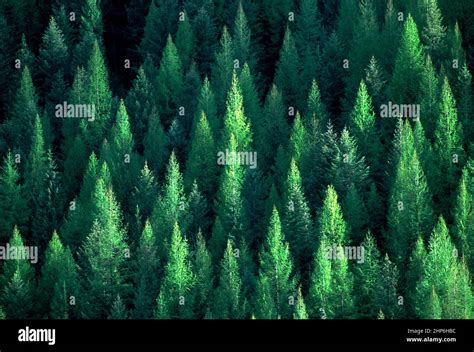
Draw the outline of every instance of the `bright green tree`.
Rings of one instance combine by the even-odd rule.
[[[171,238],[170,249],[168,256],[168,261],[165,267],[165,271],[157,303],[157,309],[155,313],[156,318],[162,319],[193,318],[193,307],[195,296],[195,282],[196,278],[193,272],[191,259],[186,238],[181,235],[179,225],[175,222]]]
[[[271,297],[275,305],[277,316],[288,319],[292,316],[293,310],[290,304],[290,300],[295,300],[296,292],[296,288],[295,281],[293,277],[293,267],[291,255],[288,243],[286,242],[284,233],[282,232],[280,220],[276,207],[274,207],[270,221],[267,237],[264,245],[260,253],[260,279],[265,276],[270,286],[270,291]]]

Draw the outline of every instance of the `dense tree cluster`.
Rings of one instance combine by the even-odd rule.
[[[474,2],[467,0],[352,0],[330,1],[306,0],[128,0],[119,5],[111,1],[7,0],[0,3],[0,242],[3,255],[0,265],[0,319],[48,318],[53,319],[308,319],[358,318],[381,319],[473,319],[474,313],[474,94],[472,80],[474,49]],[[38,248],[37,262],[19,257],[5,258],[12,248]]]

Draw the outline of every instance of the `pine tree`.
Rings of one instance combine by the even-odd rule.
[[[243,104],[245,115],[249,118],[251,126],[259,126],[261,123],[261,113],[259,96],[254,83],[255,80],[250,70],[249,64],[245,63],[241,71],[239,76],[239,80],[241,88],[243,100]]]
[[[266,241],[260,253],[260,279],[266,277],[270,286],[270,291],[271,297],[275,305],[276,312],[279,317],[288,319],[292,316],[293,310],[289,304],[290,298],[294,299],[296,287],[293,275],[293,266],[288,243],[285,240],[285,236],[282,232],[280,220],[277,209],[274,206],[268,230]]]
[[[305,93],[309,88],[309,86],[314,79],[319,78],[321,67],[321,47],[326,35],[322,23],[322,19],[317,2],[310,0],[304,0],[301,3],[296,23],[295,36],[295,43],[301,58],[302,75],[301,80],[303,84],[300,89]]]
[[[456,185],[458,175],[460,171],[460,166],[463,162],[464,153],[462,147],[462,143],[461,126],[458,121],[456,105],[449,83],[446,76],[441,89],[440,100],[439,117],[437,121],[434,138],[434,151],[436,152],[438,165],[437,170],[437,187],[434,191],[437,202],[443,214],[449,214],[447,209],[451,195],[450,190]]]
[[[231,239],[237,240],[242,235],[243,227],[243,223],[242,219],[243,213],[242,189],[245,176],[245,168],[234,160],[225,166],[221,178],[220,183],[215,202],[215,206],[216,212],[220,219],[223,229]],[[237,144],[236,139],[233,134],[231,134],[227,150],[235,153],[237,150]],[[218,164],[220,161],[220,157],[218,157]]]
[[[295,312],[293,315],[293,319],[304,320],[308,319],[308,314],[306,308],[306,307],[303,296],[301,291],[301,287],[298,288],[298,293],[296,303]]]
[[[195,180],[208,200],[212,199],[216,191],[217,167],[216,159],[215,155],[216,151],[215,141],[211,127],[204,112],[202,112],[199,120],[193,133],[191,141],[191,145],[186,164],[186,169],[184,181],[185,187],[189,191],[191,188]]]
[[[224,27],[220,40],[220,46],[216,53],[215,63],[213,66],[213,74],[212,76],[213,88],[216,95],[216,99],[219,115],[223,114],[225,110],[225,105],[226,95],[229,90],[232,83],[232,77],[234,68],[233,45],[233,41],[226,27]]]
[[[134,172],[137,167],[137,155],[133,152],[134,146],[134,141],[132,136],[128,114],[123,100],[121,100],[116,114],[115,122],[110,132],[110,156],[105,155],[101,155],[101,158],[105,159],[110,168],[115,192],[119,201],[123,203],[128,204],[126,195],[132,187]]]
[[[161,177],[166,167],[166,161],[169,157],[165,147],[167,142],[166,136],[158,114],[157,109],[152,109],[152,111],[148,118],[148,127],[144,141],[144,155],[151,168],[157,176]]]
[[[329,185],[327,189],[323,205],[320,214],[318,226],[318,238],[325,237],[329,245],[337,244],[338,245],[347,243],[347,226],[342,214],[342,210],[338,202],[338,196],[333,186]]]
[[[473,295],[470,286],[469,274],[464,264],[458,261],[453,243],[452,242],[444,219],[440,217],[437,224],[434,229],[429,244],[429,250],[424,265],[422,277],[416,287],[416,295],[417,301],[416,311],[418,317],[426,319],[437,317],[428,315],[433,313],[432,304],[430,305],[430,295],[433,289],[439,297],[441,308],[436,310],[441,310],[441,314],[436,313],[445,319],[467,319],[472,318]]]
[[[397,103],[413,102],[417,100],[420,87],[420,80],[423,68],[423,54],[416,24],[411,15],[408,16],[405,22],[397,54],[396,55],[393,76],[388,89],[390,98]]]
[[[196,295],[196,299],[195,303],[196,309],[196,318],[204,318],[207,312],[212,308],[210,302],[213,289],[213,284],[214,278],[213,274],[212,259],[208,250],[203,236],[199,233],[197,237],[193,261],[193,266],[196,277],[196,285],[195,289]]]
[[[433,59],[435,63],[439,63],[439,60],[443,58],[445,47],[446,27],[443,26],[442,21],[442,15],[437,3],[437,0],[425,0],[426,8],[426,21],[421,34],[426,50]]]
[[[149,129],[148,122],[149,117],[152,113],[153,105],[152,87],[148,77],[142,65],[138,71],[138,73],[129,92],[125,101],[126,106],[130,119],[132,129],[138,152],[143,152],[144,139],[146,134]]]
[[[462,125],[463,129],[464,141],[464,145],[467,147],[471,142],[474,138],[474,124],[470,118],[470,114],[474,107],[474,98],[473,93],[471,88],[472,80],[472,76],[466,64],[464,64],[460,73],[458,77],[458,84],[459,98],[457,107],[458,111],[459,120]]]
[[[208,233],[210,229],[211,225],[211,221],[209,219],[209,206],[207,201],[202,194],[197,183],[194,182],[188,196],[188,210],[183,221],[186,224],[183,226],[186,230],[186,234],[191,240],[193,244],[194,244],[200,232]]]
[[[29,69],[26,65],[21,74],[20,86],[17,91],[13,100],[9,114],[9,119],[7,123],[7,129],[9,145],[19,149],[25,156],[29,152],[31,137],[33,135],[35,119],[39,112],[38,103],[38,99]]]
[[[279,146],[285,147],[288,139],[289,129],[285,117],[285,110],[282,97],[277,87],[273,85],[271,90],[267,96],[263,110],[263,118],[260,126],[258,126],[260,146],[260,154],[262,155],[260,164],[263,164],[263,169],[266,170],[275,163],[276,151]]]
[[[386,99],[385,94],[387,81],[386,80],[386,74],[376,58],[372,56],[368,65],[365,71],[365,76],[364,81],[367,86],[367,90],[368,94],[372,99],[373,105],[373,109],[376,116],[379,115],[381,105]]]
[[[40,50],[38,61],[39,61],[40,80],[42,83],[41,87],[44,94],[50,91],[54,87],[51,80],[52,78],[50,75],[53,70],[63,72],[63,74],[67,74],[68,48],[64,36],[55,19],[51,17],[47,28],[43,36],[42,43]]]
[[[348,130],[344,128],[337,142],[335,153],[331,155],[331,165],[329,171],[329,181],[334,184],[334,187],[342,199],[346,198],[347,192],[351,184],[355,186],[360,195],[365,193],[367,188],[367,180],[369,172],[364,156],[360,157],[355,139],[350,135]]]
[[[144,34],[140,46],[140,51],[143,57],[150,55],[156,64],[159,62],[162,52],[166,44],[166,36],[175,34],[179,17],[178,3],[172,0],[160,1],[155,0],[150,4],[146,20],[146,24],[144,30]]]
[[[301,110],[303,107],[300,85],[301,84],[300,75],[301,65],[299,56],[292,33],[289,27],[287,27],[282,45],[275,75],[275,82],[282,94],[284,102],[287,107],[293,107],[297,110]]]
[[[108,314],[108,319],[114,320],[118,320],[127,319],[128,317],[128,312],[119,294],[117,296],[112,305],[112,307],[109,316]]]
[[[188,15],[185,10],[184,12],[180,14],[178,26],[175,39],[176,47],[178,51],[180,58],[182,64],[183,70],[187,70],[191,65],[194,59],[194,52],[195,40],[193,31]]]
[[[407,305],[406,312],[408,317],[412,317],[416,316],[417,299],[416,294],[416,287],[421,278],[423,274],[426,257],[426,251],[423,239],[420,237],[418,237],[413,250],[411,254],[406,275],[406,286],[405,290],[407,299]]]
[[[156,318],[164,319],[169,318],[173,319],[180,318],[192,318],[193,314],[195,275],[192,270],[192,265],[189,253],[187,239],[182,237],[178,224],[175,222],[171,238],[170,249],[163,279],[158,300],[158,306],[155,314]],[[160,302],[160,297],[163,303]]]
[[[236,15],[234,21],[233,32],[233,51],[234,59],[238,60],[239,66],[241,68],[243,68],[245,64],[253,66],[254,62],[254,58],[250,52],[251,48],[251,34],[248,21],[241,1],[240,0],[238,7]]]
[[[224,119],[224,126],[221,135],[220,149],[218,150],[224,151],[226,146],[230,139],[231,134],[234,135],[236,143],[235,150],[241,152],[250,150],[252,139],[252,132],[250,122],[249,122],[244,110],[242,93],[236,72],[234,70],[231,86],[227,98],[226,111]]]
[[[59,299],[55,291],[60,289],[65,291],[65,297],[67,302],[79,300],[80,293],[78,267],[69,248],[63,246],[57,233],[54,232],[45,253],[45,259],[43,267],[41,269],[41,277],[38,286],[38,301],[41,305],[40,311],[45,315],[51,318],[60,318],[64,317],[69,318],[79,317],[78,310],[75,305],[67,304],[64,309],[60,311],[54,308]],[[44,295],[45,292],[54,293],[54,295]]]
[[[310,88],[307,100],[307,107],[305,113],[305,123],[308,128],[313,118],[318,121],[318,125],[323,128],[327,126],[328,120],[328,114],[323,103],[322,104],[321,96],[318,84],[315,79],[313,80]]]
[[[211,86],[209,81],[207,77],[205,77],[201,87],[196,110],[196,116],[194,120],[194,124],[200,121],[201,113],[204,112],[212,130],[214,139],[218,137],[221,127],[221,123],[218,119],[217,114],[217,108],[214,94]],[[195,126],[193,126],[193,131],[195,131]]]
[[[170,35],[169,34],[160,63],[157,79],[157,106],[160,112],[160,117],[164,127],[166,128],[170,126],[174,116],[176,116],[179,106],[182,106],[181,97],[183,90],[183,83],[184,75],[180,58],[176,47]]]
[[[243,305],[241,293],[242,280],[240,276],[238,260],[235,256],[235,251],[230,240],[228,240],[223,259],[222,259],[220,267],[219,283],[215,292],[214,303],[215,302],[213,316],[222,319],[238,319],[243,318]]]
[[[413,247],[416,238],[420,236],[425,237],[432,228],[434,220],[431,197],[427,184],[425,175],[418,158],[418,154],[415,148],[412,131],[408,121],[402,125],[401,138],[397,150],[399,156],[396,162],[395,178],[391,187],[389,196],[388,213],[388,223],[389,231],[387,234],[388,244],[392,259],[399,265],[406,265],[406,260]]]
[[[13,319],[22,319],[31,318],[34,311],[33,301],[35,286],[34,270],[29,261],[20,258],[16,258],[5,262],[3,266],[3,272],[0,278],[0,285],[3,289],[0,295],[0,302],[3,307],[7,317]],[[15,227],[8,245],[12,248],[23,248],[25,244],[17,227]]]
[[[146,220],[139,242],[136,254],[136,264],[134,279],[136,290],[134,298],[134,309],[132,313],[132,318],[137,319],[149,319],[153,317],[155,298],[157,297],[159,289],[159,275],[161,271],[159,264],[157,245],[155,240],[150,222]]]
[[[185,196],[182,175],[174,153],[172,153],[169,160],[167,168],[165,183],[161,192],[153,209],[151,217],[151,222],[156,238],[159,251],[159,255],[162,260],[166,259],[171,237],[176,223],[182,226],[182,221],[187,209],[187,204]]]
[[[132,195],[132,199],[131,204],[135,207],[139,207],[141,215],[143,219],[148,219],[152,213],[153,207],[155,203],[157,191],[157,185],[153,173],[148,166],[148,164],[145,160],[145,163],[136,182],[136,184],[133,189]]]
[[[380,256],[380,252],[373,236],[369,231],[361,245],[364,249],[364,259],[362,263],[354,266],[354,287],[355,305],[358,309],[358,317],[363,318],[367,317],[371,318],[375,318],[378,313],[378,310],[374,303],[376,288],[381,273]]]
[[[112,94],[109,86],[108,73],[102,52],[101,51],[97,39],[94,43],[87,66],[86,72],[87,82],[84,100],[95,105],[95,110],[94,123],[90,123],[85,125],[86,132],[84,132],[89,147],[96,148],[102,142],[104,135],[109,127],[111,117],[112,99]]]
[[[374,112],[371,98],[368,94],[367,87],[363,80],[360,83],[354,107],[350,115],[349,125],[352,133],[357,138],[359,150],[363,150],[367,158],[368,163],[371,168],[371,174],[374,176],[380,177],[381,169],[379,159],[381,148],[380,140],[376,128],[376,118]]]
[[[0,213],[2,214],[2,218],[0,222],[0,243],[6,243],[15,225],[19,227],[22,232],[28,219],[28,211],[26,202],[23,196],[23,187],[19,181],[20,176],[18,170],[11,152],[9,151],[4,160],[4,164],[0,173]]]
[[[401,313],[399,298],[397,294],[397,290],[399,277],[399,273],[396,265],[391,262],[387,254],[386,254],[380,266],[380,274],[377,279],[374,292],[374,306],[378,309],[384,311],[384,318],[394,319],[399,317]]]
[[[292,159],[287,178],[285,193],[283,203],[284,207],[283,228],[288,237],[287,239],[291,248],[296,269],[300,272],[303,277],[308,276],[311,255],[311,251],[315,248],[315,237],[313,234],[313,226],[309,208],[303,191],[301,177],[296,162]]]
[[[474,164],[470,159],[463,170],[462,175],[457,192],[457,196],[454,213],[453,239],[461,255],[464,256],[470,272],[474,272],[474,205]]]
[[[311,274],[308,298],[308,307],[311,307],[309,313],[310,317],[314,318],[329,319],[342,317],[346,318],[350,317],[353,311],[353,300],[352,296],[353,278],[349,270],[347,260],[344,255],[342,259],[329,257],[328,252],[334,250],[324,234],[320,239],[319,247],[315,255],[313,269]]]
[[[420,118],[422,122],[429,140],[433,140],[437,118],[438,120],[439,94],[439,84],[437,75],[432,63],[430,56],[427,56],[421,78],[420,90]]]
[[[121,211],[111,188],[107,189],[103,180],[100,177],[97,181],[93,199],[95,211],[91,216],[94,220],[89,234],[83,243],[80,253],[84,284],[87,293],[85,298],[83,315],[88,318],[103,318],[107,317],[112,307],[113,300],[116,295],[122,293],[124,289],[124,267],[129,256],[129,250],[126,241],[126,232],[123,224]]]

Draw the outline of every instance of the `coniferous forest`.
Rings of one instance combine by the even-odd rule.
[[[468,0],[128,0],[2,0],[0,10],[0,319],[472,319],[474,315],[474,95],[472,77],[474,70],[474,1]]]

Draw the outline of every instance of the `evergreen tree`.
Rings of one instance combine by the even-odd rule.
[[[216,191],[217,167],[216,159],[215,155],[216,151],[215,141],[213,136],[213,132],[203,111],[197,124],[192,137],[190,150],[186,164],[186,169],[184,182],[186,189],[190,190],[195,180],[199,185],[201,190],[208,200],[212,199]]]
[[[305,320],[308,319],[308,314],[306,308],[306,307],[303,296],[301,290],[300,286],[298,289],[297,301],[296,302],[295,312],[293,315],[293,319]]]
[[[57,233],[55,231],[45,253],[45,259],[44,264],[41,270],[41,277],[38,286],[38,301],[41,305],[41,312],[46,316],[57,319],[79,317],[79,311],[75,306],[76,300],[79,301],[80,293],[78,267],[69,248],[63,246]],[[63,309],[57,309],[62,298],[57,293],[63,291],[67,303]],[[49,296],[43,294],[46,292],[55,293]],[[74,302],[74,305],[69,303]]]
[[[416,293],[417,303],[416,310],[418,317],[426,319],[440,317],[446,319],[467,319],[472,318],[473,295],[470,286],[470,280],[468,271],[464,264],[458,260],[455,254],[455,248],[450,238],[444,219],[440,217],[438,222],[434,229],[429,242],[429,249],[424,266],[422,276],[416,287]],[[428,314],[433,314],[433,307],[430,296],[434,289],[439,298],[441,309],[437,309],[437,316],[431,316]]]
[[[350,317],[353,311],[353,300],[352,296],[353,278],[349,270],[347,260],[343,255],[342,259],[334,259],[327,254],[334,249],[324,235],[320,238],[319,246],[315,255],[313,269],[311,274],[308,298],[308,307],[311,307],[309,313],[310,317],[324,319],[329,318]]]
[[[357,95],[355,104],[350,116],[349,124],[352,132],[357,139],[359,148],[364,151],[371,169],[372,175],[380,177],[381,170],[380,166],[379,157],[381,150],[380,140],[376,128],[376,121],[371,98],[368,94],[367,87],[363,81],[361,81]]]
[[[174,153],[172,153],[169,160],[167,168],[165,183],[161,192],[153,209],[151,217],[151,222],[156,238],[159,251],[159,255],[162,260],[166,259],[173,231],[176,223],[181,224],[187,209],[187,204],[185,196],[182,175],[180,171],[179,166]]]
[[[321,50],[322,44],[325,39],[325,33],[320,12],[318,8],[317,2],[310,0],[304,0],[301,3],[296,22],[295,37],[295,43],[301,58],[301,65],[302,69],[301,76],[301,81],[302,85],[300,89],[305,93],[309,88],[311,83],[314,79],[319,78],[321,67]]]
[[[132,313],[132,318],[137,319],[149,319],[153,317],[155,299],[158,294],[159,288],[159,275],[161,271],[159,266],[159,262],[157,246],[150,223],[146,221],[141,235],[136,253],[136,265],[134,278],[134,282],[136,286],[136,290],[134,298],[134,309]]]
[[[420,80],[423,69],[423,54],[416,24],[411,15],[408,16],[405,22],[397,54],[396,55],[392,79],[389,86],[389,96],[394,102],[399,103],[412,102],[417,101],[420,87]]]
[[[156,318],[164,319],[169,318],[173,319],[180,318],[193,318],[193,312],[195,279],[195,275],[192,270],[192,265],[189,253],[187,240],[181,236],[181,234],[178,223],[174,223],[173,232],[171,238],[170,249],[163,279],[158,300],[158,306],[155,314]],[[163,303],[161,305],[160,299]]]
[[[238,60],[239,66],[241,68],[243,68],[245,64],[253,66],[254,62],[253,58],[250,52],[251,48],[251,34],[248,21],[241,1],[240,0],[238,7],[236,15],[234,20],[233,33],[233,51],[234,59]]]
[[[432,227],[434,222],[431,197],[429,190],[427,186],[426,178],[418,158],[418,154],[415,148],[412,131],[408,121],[403,124],[401,132],[401,139],[398,148],[399,157],[396,163],[395,177],[390,190],[388,209],[388,222],[389,232],[387,233],[388,245],[394,261],[398,264],[406,265],[406,260],[407,256],[411,251],[416,238],[419,236],[425,237]]]
[[[30,317],[35,312],[33,302],[35,286],[34,270],[29,261],[21,258],[9,260],[3,265],[3,272],[0,278],[0,285],[2,288],[0,299],[1,304],[4,308],[5,313],[8,318],[15,319],[25,319]],[[12,248],[23,248],[25,244],[17,227],[15,227],[11,238],[8,245]]]
[[[157,109],[154,108],[148,118],[148,129],[145,136],[144,143],[144,155],[150,166],[157,176],[161,177],[165,169],[168,154],[165,148],[167,140]]]
[[[308,127],[313,118],[314,118],[318,121],[318,125],[324,128],[328,122],[328,115],[324,105],[322,102],[319,87],[316,81],[317,80],[313,80],[309,92],[307,102],[307,106],[305,114],[305,122]]]
[[[55,19],[51,16],[48,27],[43,35],[43,39],[38,59],[39,63],[40,78],[43,93],[46,93],[53,88],[51,73],[53,70],[67,73],[68,49],[64,36]]]
[[[295,289],[295,282],[293,276],[293,266],[288,243],[285,241],[285,237],[282,232],[280,220],[277,209],[274,206],[270,222],[266,241],[260,253],[260,278],[265,277],[268,281],[270,288],[269,292],[274,303],[277,315],[282,318],[288,319],[292,316],[293,310],[289,304],[290,300],[295,298],[296,294]]]
[[[196,277],[196,288],[195,286],[196,298],[195,302],[196,310],[196,318],[204,318],[208,311],[212,308],[210,303],[212,295],[214,277],[213,274],[212,259],[208,250],[203,236],[199,233],[197,237],[193,261],[193,266]]]
[[[399,318],[401,311],[399,300],[399,296],[397,294],[397,290],[399,275],[396,265],[391,262],[387,254],[386,254],[381,264],[380,271],[375,287],[374,296],[374,306],[378,309],[384,311],[384,317],[390,319]]]
[[[215,303],[213,316],[222,319],[238,319],[243,318],[243,298],[241,295],[242,280],[239,271],[239,264],[237,258],[235,257],[236,249],[234,249],[230,240],[228,240],[223,259],[222,259],[220,267],[220,273],[218,286],[215,292],[214,303]]]
[[[426,21],[421,33],[422,40],[428,53],[433,59],[435,63],[439,63],[439,60],[444,56],[443,52],[445,49],[445,45],[446,27],[443,26],[442,21],[442,15],[437,3],[437,0],[425,0],[426,8]]]
[[[232,81],[233,70],[235,69],[234,65],[233,46],[233,41],[226,27],[224,27],[220,40],[220,46],[216,53],[215,63],[213,66],[213,70],[212,81],[214,85],[213,88],[216,95],[216,99],[219,115],[223,114],[225,110],[225,105],[226,95],[230,88]]]
[[[183,83],[184,75],[180,58],[176,47],[170,35],[169,34],[163,53],[157,75],[157,92],[156,103],[160,113],[160,117],[164,127],[166,128],[170,126],[174,116],[176,116],[180,106],[182,106],[181,97],[183,90]]]
[[[263,164],[263,169],[266,170],[270,168],[275,162],[276,151],[279,146],[285,147],[288,137],[289,131],[285,116],[285,106],[284,108],[282,97],[275,85],[273,85],[271,90],[267,96],[263,110],[263,118],[260,126],[258,126],[260,146],[260,154],[262,155],[260,164]]]
[[[439,84],[437,75],[432,63],[430,56],[427,56],[421,78],[420,90],[420,118],[422,122],[429,140],[433,139],[437,120],[438,118],[439,96]]]
[[[440,206],[440,210],[445,214],[449,214],[447,209],[451,195],[450,189],[452,189],[457,182],[457,178],[463,161],[461,126],[458,121],[456,105],[449,83],[446,76],[441,89],[439,115],[436,126],[434,140],[434,149],[436,153],[438,165],[437,170],[437,187],[434,191],[437,202]]]
[[[375,318],[378,313],[378,310],[374,303],[376,289],[379,278],[381,276],[380,253],[375,242],[374,236],[369,231],[361,245],[364,249],[364,259],[362,263],[354,266],[354,286],[355,306],[358,307],[358,313],[360,318]]]
[[[470,159],[463,170],[462,175],[458,189],[456,203],[454,210],[454,215],[453,238],[457,248],[458,248],[461,255],[464,256],[470,272],[474,272],[474,258],[473,254],[474,246],[474,218],[473,214],[474,210],[474,164]]]
[[[194,123],[199,122],[201,117],[201,113],[204,112],[211,128],[213,133],[214,139],[218,137],[221,127],[221,123],[218,119],[217,114],[217,110],[215,98],[212,88],[209,81],[207,77],[205,77],[201,87],[196,110],[196,118],[194,119]],[[193,131],[195,131],[195,126],[193,126]]]
[[[301,177],[296,162],[292,159],[288,174],[284,198],[284,207],[283,228],[288,237],[287,239],[291,248],[296,269],[298,270],[303,277],[307,277],[308,274],[312,248],[315,248],[315,237],[313,234],[313,226],[309,208],[303,191]]]
[[[137,151],[143,152],[144,139],[146,134],[149,129],[148,122],[149,117],[152,113],[153,107],[152,87],[148,77],[142,65],[139,70],[136,78],[133,83],[133,85],[129,92],[125,101],[126,106],[130,119],[130,123],[136,143]]]
[[[195,42],[193,30],[191,25],[190,20],[186,11],[185,11],[180,14],[179,18],[179,22],[177,30],[175,39],[176,47],[178,51],[180,59],[182,64],[183,70],[187,70],[191,65],[194,59],[194,50]]]
[[[275,75],[275,82],[282,94],[284,102],[286,106],[301,110],[303,108],[301,86],[300,88],[301,80],[300,75],[301,65],[295,42],[291,31],[289,27],[287,27],[282,47],[281,46],[279,61],[277,65],[277,69]]]
[[[249,151],[252,141],[252,135],[251,126],[245,113],[242,94],[239,81],[235,71],[234,70],[231,86],[227,98],[226,110],[223,129],[221,135],[221,151],[225,150],[225,147],[229,142],[231,134],[233,134],[236,142],[235,150],[240,152]]]
[[[150,5],[146,19],[146,23],[144,29],[144,34],[140,46],[140,51],[143,57],[150,55],[156,64],[159,62],[162,52],[166,44],[166,36],[175,34],[179,18],[179,12],[178,3],[172,0],[160,1],[153,0]]]
[[[29,69],[26,65],[21,74],[20,86],[14,97],[9,114],[9,119],[7,123],[7,129],[9,145],[19,149],[19,151],[25,155],[29,152],[31,137],[33,135],[35,119],[40,111],[38,107],[38,99]]]
[[[126,242],[126,232],[122,220],[121,211],[111,188],[107,189],[103,180],[100,177],[97,181],[93,199],[96,211],[92,216],[94,220],[89,234],[83,243],[80,253],[84,285],[87,293],[85,298],[83,316],[89,318],[103,318],[107,317],[112,307],[114,297],[124,291],[124,267],[127,260],[130,256],[128,246]]]
[[[2,218],[0,222],[0,243],[6,243],[15,225],[19,227],[22,231],[28,220],[28,211],[26,202],[23,196],[23,187],[19,181],[20,176],[18,170],[11,152],[8,152],[4,160],[4,164],[1,170],[0,177],[0,211],[2,215]]]

